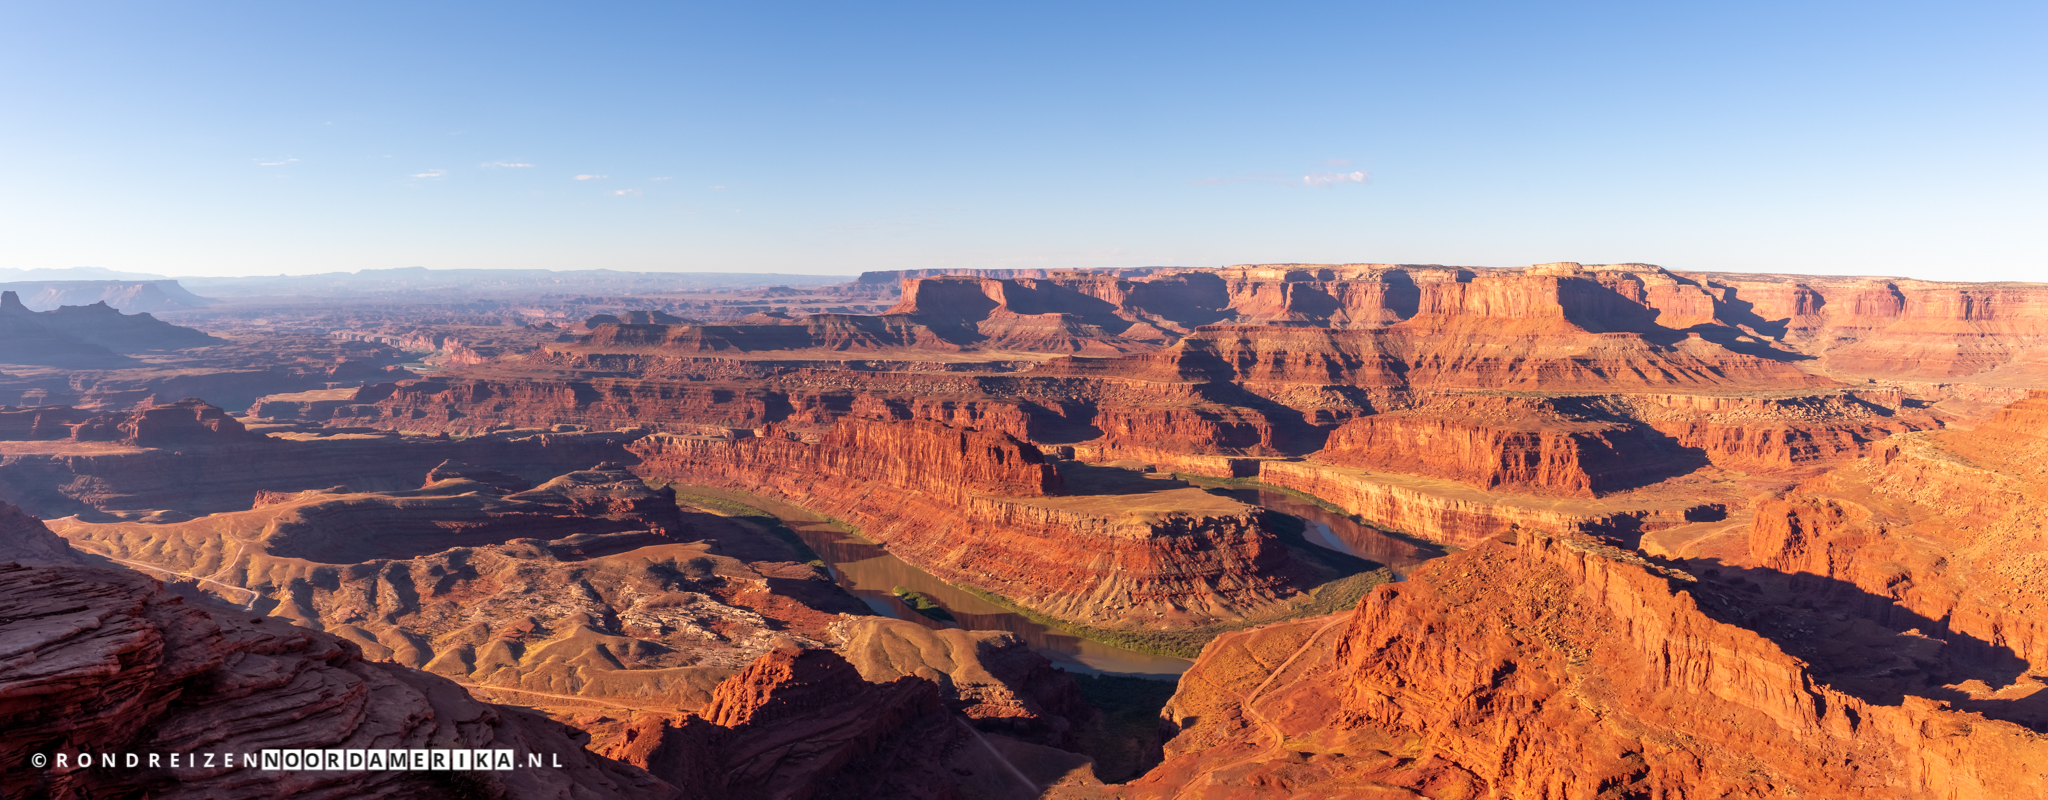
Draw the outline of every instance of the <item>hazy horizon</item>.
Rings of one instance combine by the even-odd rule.
[[[830,272],[807,272],[776,270],[621,270],[605,267],[585,267],[565,269],[533,267],[430,267],[414,265],[405,267],[374,267],[351,270],[329,270],[317,272],[210,275],[145,273],[129,270],[109,270],[129,277],[108,277],[103,280],[176,280],[195,279],[218,280],[307,277],[389,271],[403,269],[424,269],[432,271],[495,270],[567,272],[609,271],[627,273],[694,275],[780,275],[810,277],[839,277],[852,281],[863,272],[934,269],[1037,269],[1032,267],[903,267],[888,269]],[[1613,262],[1576,262],[1591,266],[1606,264],[1644,264],[1663,268],[1674,273],[1721,273],[1826,277],[1885,278],[1934,282],[2005,282],[2048,283],[2048,274],[2039,280],[1995,278],[1980,280],[1900,274],[1840,272],[1801,272],[1793,270],[1679,269],[1644,261],[1617,261]],[[1492,268],[1525,268],[1540,263],[1557,263],[1562,260],[1524,264],[1454,264],[1435,262],[1395,262],[1363,260],[1314,262],[1262,260],[1239,264],[1286,264],[1327,265],[1400,263],[1406,266],[1426,266]],[[1084,265],[1043,268],[1062,270],[1109,270],[1142,268],[1219,269],[1237,265],[1232,264],[1204,265],[1129,264],[1125,265]],[[19,272],[105,269],[92,267],[23,269],[0,267],[0,282],[15,280],[10,274]],[[103,278],[73,277],[22,278],[22,280],[91,280]]]

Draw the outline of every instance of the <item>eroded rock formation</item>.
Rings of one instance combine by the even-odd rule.
[[[1157,617],[1203,622],[1275,615],[1313,586],[1313,569],[1293,557],[1248,506],[1191,489],[1131,496],[1097,495],[1048,496],[1062,489],[1061,476],[1036,448],[1004,434],[921,422],[883,423],[848,418],[814,444],[779,435],[738,439],[653,436],[631,444],[647,477],[760,492],[843,518],[905,560],[950,581],[972,585],[1058,617],[1108,625],[1142,627]]]
[[[0,641],[5,641],[5,669],[0,671],[0,712],[8,719],[0,750],[10,767],[0,778],[0,789],[10,796],[89,797],[138,794],[160,797],[274,797],[280,794],[421,797],[461,794],[579,797],[675,797],[676,790],[638,769],[588,753],[572,730],[529,711],[478,703],[453,682],[394,664],[369,661],[349,642],[271,618],[199,607],[134,572],[81,565],[76,554],[61,552],[40,524],[10,507],[0,509]],[[461,773],[393,771],[263,771],[245,756],[281,746],[324,749],[505,748],[558,760],[564,768]],[[113,766],[79,767],[79,755],[118,754]],[[169,764],[171,754],[212,754],[199,763]],[[24,558],[31,539],[50,558]],[[157,756],[129,768],[128,753]],[[28,766],[38,752],[47,758],[42,769]]]
[[[1040,795],[1040,781],[1018,769],[997,748],[947,710],[936,682],[906,675],[881,683],[868,682],[854,666],[832,651],[791,648],[774,649],[717,687],[710,705],[678,722],[648,716],[637,721],[629,741],[611,751],[614,757],[643,766],[700,798],[849,798],[1031,798]]]
[[[1810,481],[1761,505],[1741,549],[1723,554],[1731,564],[1791,575],[1791,582],[1830,602],[1874,607],[1938,639],[1954,637],[1983,643],[1986,658],[2017,658],[2035,670],[2048,669],[2048,599],[2040,580],[2048,557],[2048,395],[2037,391],[1972,430],[1953,430],[1889,439],[1872,455]],[[2005,683],[1966,686],[1976,700],[1997,697]]]
[[[1127,797],[1347,796],[1366,791],[1483,798],[1608,796],[2038,797],[2048,749],[2036,731],[1918,693],[1874,694],[1853,679],[1841,681],[1784,649],[1822,636],[1866,656],[1941,647],[1922,638],[1775,604],[1785,596],[1696,577],[1587,538],[1524,532],[1513,542],[1491,542],[1427,565],[1404,583],[1382,586],[1350,614],[1227,635],[1210,646],[1165,712],[1176,731],[1161,767],[1116,792]]]
[[[0,337],[50,363],[98,357],[93,371],[8,365],[0,414],[0,495],[47,517],[76,544],[19,536],[14,561],[107,558],[201,595],[322,630],[262,646],[377,687],[407,685],[443,716],[443,677],[479,697],[542,708],[688,796],[1036,796],[1048,786],[1072,796],[2023,797],[2040,795],[2044,643],[2041,569],[2048,399],[2023,393],[2048,381],[2048,286],[1674,273],[1650,266],[1559,263],[1514,269],[1358,264],[875,275],[853,284],[669,297],[585,297],[421,311],[403,302],[285,313],[319,344],[279,336],[267,361],[244,363],[269,330],[216,309],[180,313],[235,326],[228,342],[124,361],[125,344],[69,324],[140,330],[150,323],[86,308],[42,315],[0,306]],[[1126,787],[1095,787],[1072,749],[1104,730],[1067,681],[1016,637],[874,618],[751,502],[828,514],[911,566],[1106,639],[1149,642],[1266,622],[1209,646],[1169,707],[1164,764]],[[1274,622],[1343,605],[1313,593],[1343,571],[1308,553],[1320,524],[1276,518],[1233,498],[1279,496],[1272,486],[1308,494],[1326,514],[1463,549],[1333,618]],[[1119,777],[1147,758],[1135,739],[1120,751]],[[422,353],[437,374],[423,380],[396,366]],[[713,486],[683,499],[640,482]],[[237,419],[181,396],[252,409]]]
[[[63,406],[17,409],[0,407],[0,440],[67,440],[75,442],[106,442],[133,447],[151,448],[227,444],[247,441],[253,438],[242,424],[222,410],[194,397],[176,403],[157,405],[131,412],[88,412]]]
[[[717,516],[679,511],[672,492],[651,490],[629,473],[612,467],[568,473],[529,490],[508,493],[508,476],[443,463],[421,489],[386,492],[304,492],[266,496],[256,508],[173,523],[55,521],[56,530],[87,551],[267,614],[345,638],[372,657],[464,681],[505,701],[544,706],[590,701],[684,709],[700,707],[714,684],[785,636],[822,636],[837,612],[857,608],[812,567],[786,562],[746,563],[720,552],[718,540],[746,537]]]

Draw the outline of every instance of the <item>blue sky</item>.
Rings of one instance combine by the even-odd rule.
[[[883,268],[1211,265],[1257,261],[1370,261],[1508,266],[1556,260],[1653,262],[1675,269],[1871,274],[1966,280],[2048,280],[2048,4],[898,3],[547,4],[6,2],[0,18],[0,268],[91,266],[168,274],[272,274],[410,266],[848,273]]]

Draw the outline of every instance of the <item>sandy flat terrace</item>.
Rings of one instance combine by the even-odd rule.
[[[401,435],[395,432],[365,433],[335,433],[331,434],[299,431],[276,431],[267,433],[271,438],[290,441],[326,441],[388,439],[400,439]]]
[[[1162,516],[1177,513],[1195,516],[1224,516],[1240,514],[1255,510],[1252,506],[1193,487],[1163,489],[1159,491],[1124,494],[1105,494],[1034,497],[1000,496],[1005,501],[1097,517],[1112,518],[1122,514]]]
[[[77,442],[66,439],[62,440],[0,441],[0,456],[31,455],[102,455],[144,453],[148,449],[108,442]]]
[[[1726,489],[1709,480],[1691,479],[1676,480],[1595,498],[1564,497],[1511,493],[1497,489],[1480,489],[1456,481],[1332,465],[1310,458],[1301,463],[1318,471],[1363,482],[1397,487],[1423,494],[1477,504],[1547,511],[1570,515],[1594,517],[1630,511],[1689,507],[1707,500],[1727,500]],[[1704,468],[1701,472],[1719,472],[1711,468]]]
[[[301,392],[269,395],[259,398],[259,402],[279,401],[290,402],[302,402],[332,400],[350,400],[358,390],[354,388],[311,390]]]

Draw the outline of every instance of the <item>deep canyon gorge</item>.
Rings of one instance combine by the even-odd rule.
[[[99,286],[92,297],[157,299],[150,314],[4,294],[0,323],[0,797],[1143,798],[2048,798],[2048,284],[1696,272],[1563,262],[1512,268],[1382,264],[1258,264],[1213,268],[874,271],[842,284],[520,294],[491,302],[382,293],[307,302],[209,301],[172,286]],[[276,749],[508,748],[560,755],[560,768],[472,773],[19,767],[41,754]]]

